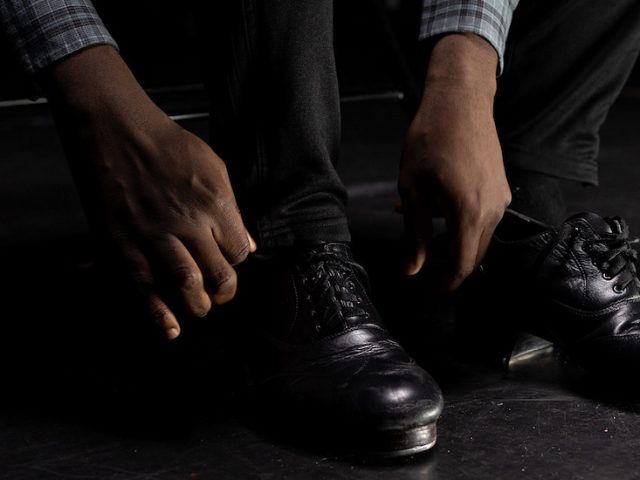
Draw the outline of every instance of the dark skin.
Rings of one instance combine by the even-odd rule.
[[[181,316],[203,317],[215,306],[232,300],[237,289],[235,267],[257,248],[245,227],[232,190],[225,164],[205,143],[170,120],[147,96],[117,52],[111,46],[95,46],[76,53],[41,74],[41,81],[52,104],[57,123],[89,219],[107,251],[122,264],[149,316],[168,340],[179,336]],[[492,114],[497,54],[482,38],[469,34],[443,36],[433,48],[422,104],[407,134],[399,178],[407,235],[407,274],[416,274],[422,267],[429,252],[431,213],[437,203],[442,207],[454,239],[452,249],[454,261],[445,287],[453,291],[481,260],[490,237],[510,199]]]
[[[418,273],[423,267],[428,256],[432,233],[431,222],[434,211],[438,210],[444,215],[450,238],[450,266],[441,283],[444,290],[451,292],[458,288],[464,280],[482,261],[493,233],[511,199],[511,192],[506,178],[500,145],[493,116],[493,104],[496,88],[497,54],[490,44],[475,34],[452,34],[444,37],[436,43],[432,51],[420,107],[407,132],[400,168],[398,183],[405,223],[406,253],[405,272],[410,275]]]
[[[244,225],[236,203],[224,162],[200,139],[178,126],[149,99],[117,52],[106,45],[84,50],[52,68],[43,79],[85,208],[91,221],[106,247],[123,265],[150,317],[169,340],[180,334],[177,309],[195,317],[204,317],[213,305],[226,303],[234,297],[237,285],[236,273],[233,267],[243,261],[256,247]]]

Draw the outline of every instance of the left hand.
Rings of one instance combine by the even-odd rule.
[[[406,273],[410,275],[419,273],[429,253],[432,217],[435,210],[440,210],[445,218],[450,239],[451,261],[446,277],[442,282],[445,290],[454,291],[480,263],[487,249],[494,230],[511,200],[511,194],[505,173],[500,145],[493,117],[493,99],[495,94],[497,57],[495,50],[483,39],[473,34],[454,34],[443,37],[433,48],[421,105],[407,133],[398,182],[404,216],[406,237]]]

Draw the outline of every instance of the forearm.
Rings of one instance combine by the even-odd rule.
[[[39,73],[38,78],[55,109],[62,109],[66,114],[80,117],[84,121],[94,120],[97,116],[109,114],[118,109],[120,118],[139,119],[142,108],[156,108],[146,94],[118,52],[111,46],[97,45],[75,53]]]
[[[495,69],[498,60],[495,50],[482,38],[474,34],[463,33],[446,35],[438,40],[434,45],[430,56],[422,99],[411,129],[416,134],[427,134],[426,129],[436,128],[439,120],[432,117],[434,112],[472,111],[475,116],[492,121],[493,105],[497,85]]]

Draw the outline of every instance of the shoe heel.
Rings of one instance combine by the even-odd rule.
[[[518,333],[513,327],[513,321],[508,309],[504,304],[504,299],[497,298],[486,282],[481,269],[468,278],[456,294],[455,301],[455,312],[454,335],[460,358],[486,364],[498,369],[503,365],[508,363],[518,339]]]
[[[511,346],[505,354],[502,360],[504,374],[507,375],[512,371],[535,360],[543,357],[547,357],[554,352],[554,347],[553,343],[532,334],[525,332],[519,332],[513,335],[513,339]]]

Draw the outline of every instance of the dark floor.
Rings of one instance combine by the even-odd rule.
[[[170,346],[150,340],[113,284],[91,268],[87,229],[48,117],[18,112],[0,119],[0,294],[2,301],[0,428],[0,479],[35,479],[405,479],[559,478],[564,479],[640,478],[640,404],[593,384],[552,353],[514,362],[508,374],[500,367],[498,343],[476,336],[473,341],[452,323],[452,301],[432,299],[425,292],[426,278],[404,280],[397,272],[402,220],[394,212],[394,177],[405,123],[399,102],[345,103],[344,108],[344,148],[340,169],[351,193],[350,215],[356,252],[371,272],[375,297],[390,324],[412,352],[441,382],[446,400],[437,447],[428,454],[396,463],[374,464],[328,453],[251,425],[236,394],[243,374],[224,326],[225,311],[204,324],[188,325],[182,338]],[[571,210],[587,209],[627,217],[636,233],[640,227],[637,183],[640,179],[640,100],[625,97],[615,107],[603,132],[600,188],[570,187]],[[205,131],[202,121],[186,125],[198,132]]]

